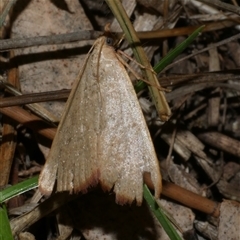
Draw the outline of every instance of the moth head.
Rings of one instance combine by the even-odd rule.
[[[114,39],[110,37],[106,37],[106,44],[110,46],[113,46],[114,42]]]
[[[105,25],[104,30],[104,34],[103,34],[106,38],[106,45],[113,46],[115,48],[119,48],[119,46],[122,41],[122,33],[121,35],[116,33],[111,32],[110,27],[110,23],[109,23]]]

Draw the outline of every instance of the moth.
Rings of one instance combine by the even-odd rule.
[[[123,205],[129,203],[136,201],[137,205],[141,205],[143,194],[143,176],[145,172],[150,174],[154,189],[156,198],[159,197],[161,190],[161,180],[160,169],[150,134],[143,115],[140,105],[128,74],[124,66],[119,59],[116,51],[109,43],[110,38],[103,36],[96,40],[85,61],[84,65],[75,82],[65,107],[63,115],[58,127],[56,135],[53,141],[51,149],[39,178],[39,189],[45,195],[50,195],[55,187],[57,192],[68,191],[71,193],[86,192],[90,188],[99,184],[104,191],[111,191],[115,192],[116,203]]]

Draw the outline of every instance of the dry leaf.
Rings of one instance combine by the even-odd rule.
[[[73,43],[57,45],[41,46],[15,50],[17,61],[19,65],[19,77],[21,84],[21,89],[23,93],[29,93],[49,91],[65,89],[70,89],[75,78],[84,61],[85,57],[83,53],[87,53],[85,47],[93,43],[90,41],[81,41]],[[54,1],[43,0],[21,1],[16,2],[13,9],[13,23],[11,35],[11,38],[24,38],[40,36],[48,36],[58,34],[75,32],[81,29],[87,30],[92,28],[91,24],[78,0],[68,0],[67,5],[63,9],[53,4]],[[63,108],[63,103],[57,102],[51,103],[49,102],[41,104],[46,108],[60,118]]]
[[[222,202],[220,209],[219,227],[218,236],[218,240],[227,240],[225,239],[239,240],[240,238],[240,227],[239,229],[240,223],[240,205],[238,202],[226,200]]]

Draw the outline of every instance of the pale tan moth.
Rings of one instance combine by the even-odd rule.
[[[96,40],[85,61],[84,65],[75,82],[68,100],[48,157],[39,178],[39,189],[43,194],[48,195],[52,192],[56,182],[56,192],[67,191],[71,193],[86,192],[88,188],[95,186],[99,183],[103,190],[109,191],[112,190],[116,193],[116,203],[121,204],[131,203],[136,200],[137,205],[141,205],[143,194],[143,173],[150,173],[155,192],[155,197],[159,197],[161,190],[161,179],[160,170],[151,137],[131,81],[125,68],[119,60],[115,49],[106,42],[110,39],[104,36]]]

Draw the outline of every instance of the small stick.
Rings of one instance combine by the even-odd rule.
[[[59,34],[48,36],[43,36],[37,37],[27,38],[9,39],[0,41],[0,51],[6,51],[10,49],[15,49],[28,47],[35,46],[45,45],[60,44],[73,42],[92,39],[95,39],[102,35],[102,32],[90,30],[82,30],[84,31],[72,32],[74,33]]]
[[[44,108],[40,105],[36,103],[33,103],[26,106],[28,108],[33,112],[39,116],[40,116],[47,121],[55,123],[56,122],[58,122],[58,119],[51,113],[46,109]],[[22,93],[12,85],[9,83],[1,79],[0,84],[4,85],[9,92],[13,94],[18,96],[22,96]],[[41,95],[40,93],[39,95]]]
[[[33,93],[27,94],[11,97],[1,98],[0,104],[0,108],[23,105],[35,103],[39,102],[43,102],[59,100],[65,100],[68,98],[70,91],[71,90],[58,90],[54,91],[44,92],[37,93]]]
[[[94,40],[98,37],[104,33],[99,31],[86,30],[75,32],[72,33],[60,34],[46,36],[34,37],[24,38],[8,39],[0,40],[0,52],[5,51],[12,49],[26,48],[29,47],[45,45],[61,44],[79,41],[86,40]],[[137,32],[137,36],[141,39],[155,39],[171,37],[176,36],[180,36],[190,34],[195,30],[201,26],[199,25],[194,26],[170,29],[164,29],[156,31],[141,31]],[[210,23],[205,25],[205,29],[204,27],[203,32],[207,32],[215,30],[222,29],[222,27],[218,27],[219,23]],[[223,23],[225,27],[229,27],[234,24],[228,20],[224,20]],[[115,33],[118,35],[122,35],[122,33]]]
[[[237,14],[240,15],[240,7],[236,6],[226,3],[223,2],[218,0],[210,0],[212,1],[204,0],[197,0],[197,1],[205,3],[205,4],[217,7],[221,9],[229,11]]]
[[[177,185],[163,180],[163,184],[162,195],[163,195],[184,205],[190,208],[192,208],[200,211],[210,215],[216,218],[220,216],[220,212],[219,210],[220,206],[220,202],[216,202],[192,192]],[[144,176],[144,180],[148,187],[152,189],[153,187],[149,175],[145,174]]]
[[[10,222],[12,233],[14,236],[16,235],[25,229],[29,227],[34,223],[48,214],[62,206],[67,202],[71,200],[73,200],[79,196],[77,195],[70,195],[66,192],[62,193],[59,193],[55,194],[48,199],[46,201],[42,202],[40,206],[38,206],[31,211],[17,218],[12,219]]]
[[[48,138],[49,139],[53,139],[55,135],[56,129],[57,128],[51,127],[41,119],[35,115],[30,113],[27,111],[19,107],[8,107],[6,108],[0,108],[0,111],[1,113],[6,115],[20,123],[21,123],[28,126],[30,128],[34,130],[38,133]]]

